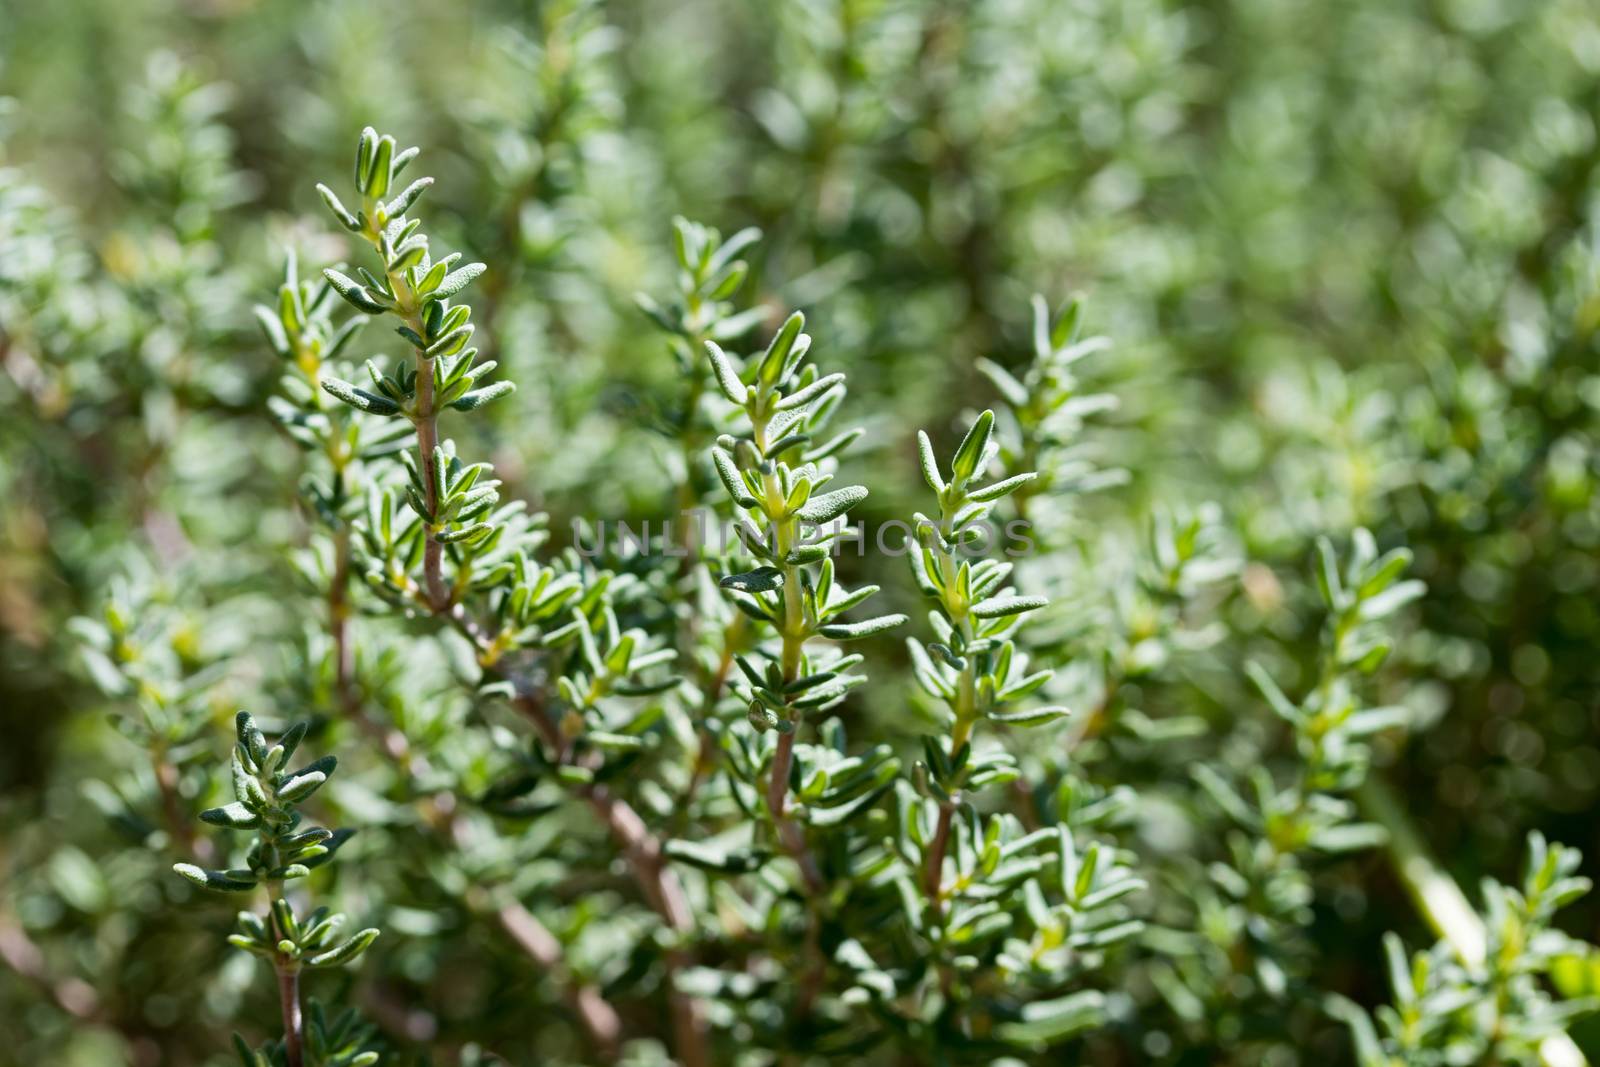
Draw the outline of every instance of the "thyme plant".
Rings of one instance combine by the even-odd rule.
[[[380,1060],[376,1051],[363,1051],[365,1031],[344,1014],[328,1019],[319,1007],[312,1010],[309,1027],[302,1009],[301,978],[303,971],[336,967],[357,960],[380,934],[374,927],[342,937],[346,917],[325,907],[298,910],[290,898],[290,886],[331,860],[354,831],[304,826],[300,806],[318,792],[338,766],[335,756],[324,756],[290,769],[310,724],[294,723],[271,745],[248,712],[237,713],[237,740],[230,755],[234,802],[200,812],[202,823],[256,833],[238,867],[203,868],[190,863],[175,864],[175,872],[202,888],[222,893],[252,894],[265,889],[266,907],[262,912],[242,910],[228,943],[270,963],[276,978],[282,1019],[282,1037],[256,1050],[235,1034],[234,1043],[245,1067],[282,1063],[286,1067],[368,1067]]]
[[[19,1063],[215,1065],[233,1048],[244,1064],[744,1064],[1580,1064],[1597,1055],[1594,873],[1597,487],[1595,15],[1586,5],[1282,5],[1020,0],[981,5],[819,0],[801,5],[463,2],[459,11],[214,3],[179,20],[155,0],[0,4],[0,375],[0,1048]]]

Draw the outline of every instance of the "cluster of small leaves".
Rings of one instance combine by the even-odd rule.
[[[323,272],[328,282],[349,304],[369,316],[388,314],[399,320],[396,332],[412,346],[414,358],[388,374],[370,359],[365,363],[374,392],[328,376],[321,387],[357,411],[382,418],[403,417],[417,430],[420,449],[401,453],[408,480],[400,493],[416,520],[398,522],[389,490],[373,487],[363,537],[370,554],[368,581],[382,594],[396,600],[435,594],[407,577],[423,560],[429,545],[447,546],[455,572],[449,593],[453,603],[488,577],[503,578],[515,553],[528,548],[541,536],[518,502],[499,507],[498,485],[487,464],[462,464],[450,442],[436,441],[436,419],[443,410],[471,411],[514,390],[512,382],[479,383],[497,364],[477,361],[478,349],[468,346],[474,332],[470,305],[450,301],[486,269],[480,262],[458,266],[460,252],[434,260],[419,221],[405,215],[433,180],[419,177],[386,202],[417,149],[397,150],[394,139],[367,128],[359,140],[354,168],[360,206],[352,213],[329,187],[317,186],[337,221],[372,245],[382,261],[382,276],[358,267],[359,282],[332,268]]]
[[[1270,998],[1282,998],[1303,966],[1307,950],[1302,933],[1311,920],[1312,885],[1306,861],[1317,854],[1328,855],[1382,845],[1386,835],[1378,825],[1361,822],[1350,794],[1366,779],[1372,735],[1407,723],[1403,707],[1364,707],[1355,679],[1376,669],[1387,649],[1383,625],[1398,609],[1421,593],[1420,582],[1400,580],[1412,558],[1404,548],[1380,555],[1369,532],[1357,530],[1348,560],[1341,568],[1330,542],[1321,541],[1318,550],[1318,584],[1327,613],[1318,680],[1299,702],[1289,699],[1260,665],[1248,664],[1247,672],[1273,712],[1291,729],[1295,752],[1290,779],[1280,786],[1264,763],[1247,776],[1242,791],[1207,764],[1196,765],[1192,775],[1202,791],[1235,828],[1226,835],[1227,856],[1205,868],[1204,888],[1195,894],[1209,950],[1177,961],[1186,986],[1204,1000],[1219,986],[1215,967],[1226,973],[1240,966]],[[1176,1006],[1188,999],[1174,987],[1165,991]]]
[[[313,870],[329,862],[355,831],[304,826],[300,807],[324,786],[337,767],[337,758],[325,755],[293,770],[289,769],[310,725],[296,722],[271,745],[250,714],[241,710],[235,720],[236,739],[230,761],[235,802],[202,811],[200,821],[214,826],[255,833],[240,867],[209,869],[185,862],[173,866],[179,875],[205,889],[228,893],[252,893],[264,885],[270,894],[267,914],[241,910],[229,944],[270,962],[281,979],[303,970],[336,967],[356,960],[376,939],[380,931],[369,927],[340,940],[346,917],[321,906],[301,917],[284,892],[285,883],[308,877]],[[359,1043],[363,1036],[341,1021],[335,1030],[319,1036],[321,1052],[306,1061],[318,1067],[364,1067],[378,1061],[375,1053],[359,1052],[350,1042]],[[300,1067],[303,1035],[297,1032],[283,1037],[289,1067]],[[293,1015],[299,1020],[298,985],[293,988]],[[271,1045],[258,1055],[274,1057]]]
[[[131,569],[114,581],[97,617],[80,615],[67,623],[77,643],[77,654],[92,682],[118,709],[107,716],[116,731],[147,755],[148,764],[117,776],[86,783],[85,794],[111,823],[134,840],[148,841],[158,828],[170,843],[188,843],[192,836],[181,807],[184,791],[203,779],[212,748],[207,741],[228,675],[230,642],[213,627],[214,617],[172,590],[188,583],[190,573],[180,573],[171,585],[145,570]]]
[[[974,422],[952,456],[945,477],[926,432],[918,436],[923,477],[939,498],[937,519],[918,512],[914,518],[918,547],[908,553],[919,590],[935,604],[929,618],[938,639],[925,645],[915,638],[907,639],[918,681],[930,695],[947,704],[952,718],[952,753],[958,751],[980,719],[1018,726],[1042,725],[1066,715],[1065,708],[1045,707],[1020,711],[1001,710],[1041,689],[1054,674],[1048,669],[1030,671],[1027,654],[1019,652],[1013,636],[1026,615],[1047,605],[1043,597],[1019,595],[1005,587],[1014,566],[989,556],[972,559],[973,550],[988,547],[993,540],[990,519],[998,502],[1036,478],[1033,472],[1019,473],[987,485],[977,486],[996,456],[993,411],[983,411]],[[930,781],[949,792],[960,785],[936,775]]]
[[[889,745],[881,744],[850,753],[843,724],[836,718],[827,718],[818,723],[816,743],[796,745],[787,785],[793,795],[789,813],[812,828],[849,830],[852,821],[862,817],[892,788],[899,775],[902,764]],[[730,773],[729,784],[732,797],[747,818],[761,820],[763,807],[755,784],[772,759],[778,731],[759,730],[754,733],[729,730],[720,735]],[[858,856],[850,875],[860,877],[884,857],[881,850],[870,848],[870,863]],[[683,850],[684,842],[669,842],[669,849]]]
[[[675,649],[651,647],[651,638],[641,629],[623,629],[619,621],[611,587],[617,576],[602,571],[571,608],[571,623],[542,635],[542,647],[568,650],[554,684],[563,708],[563,730],[586,749],[594,748],[607,755],[624,757],[607,769],[610,774],[622,771],[633,757],[656,740],[647,733],[659,717],[660,707],[650,700],[675,688],[681,679],[653,670],[676,661]],[[586,784],[596,779],[591,768],[571,764],[560,771],[569,782]]]
[[[1050,670],[1031,670],[1014,637],[1026,615],[1046,605],[1043,598],[1018,595],[1006,587],[1013,565],[981,554],[994,548],[990,522],[997,504],[1035,478],[1027,471],[983,486],[980,482],[997,455],[992,411],[979,414],[946,466],[941,466],[926,434],[918,435],[923,476],[938,497],[938,516],[915,515],[915,544],[909,553],[918,588],[934,604],[930,614],[937,641],[908,640],[915,676],[924,690],[945,708],[949,737],[925,736],[911,780],[897,783],[894,881],[909,929],[925,955],[925,975],[942,993],[921,999],[924,1023],[945,1040],[976,1048],[1043,1048],[1097,1025],[1104,1017],[1104,997],[1093,989],[1050,997],[1102,964],[1106,950],[1136,935],[1142,926],[1129,910],[1128,897],[1146,887],[1129,866],[1129,857],[1093,837],[1116,814],[1112,805],[1080,810],[1063,800],[1061,823],[1028,832],[1012,814],[980,815],[969,796],[1019,778],[1017,760],[1002,749],[975,741],[973,729],[981,721],[1014,728],[1044,725],[1068,714],[1062,707],[1005,710],[1041,689],[1053,676]],[[978,977],[991,965],[1021,984],[1005,998],[995,999]],[[1016,993],[1032,989],[1046,994],[1037,999]]]
[[[233,131],[220,119],[232,102],[233,91],[223,83],[207,81],[170,51],[155,52],[146,63],[145,76],[134,88],[127,106],[141,135],[137,144],[119,153],[112,163],[122,185],[132,193],[171,210],[172,226],[184,242],[210,236],[216,213],[246,201],[255,193],[253,178],[235,168]]]
[[[1341,797],[1359,785],[1367,773],[1372,735],[1407,723],[1406,710],[1399,707],[1364,707],[1354,680],[1376,670],[1390,650],[1384,623],[1405,604],[1423,594],[1422,582],[1400,579],[1413,559],[1409,550],[1399,547],[1379,556],[1371,534],[1360,529],[1354,534],[1350,556],[1342,569],[1329,540],[1318,541],[1318,587],[1328,614],[1323,638],[1321,670],[1316,684],[1298,703],[1288,698],[1264,668],[1252,663],[1246,668],[1272,711],[1292,729],[1298,756],[1297,773],[1291,785],[1279,790],[1262,771],[1251,780],[1255,804],[1248,803],[1207,768],[1199,769],[1200,781],[1229,815],[1280,853],[1294,853],[1307,849],[1334,851],[1371,846],[1382,841],[1373,828],[1352,822],[1353,808]]]
[[[709,492],[715,492],[716,480],[708,475],[705,445],[716,429],[714,369],[704,357],[706,343],[730,343],[750,332],[765,316],[760,306],[737,312],[732,299],[740,293],[750,273],[749,263],[740,256],[762,238],[760,229],[745,228],[724,240],[718,230],[677,216],[673,220],[673,247],[677,265],[674,296],[665,306],[644,293],[635,294],[634,301],[667,338],[669,351],[685,384],[680,408],[667,413],[661,422],[682,449],[676,506],[679,510],[679,537],[688,540],[688,510],[700,505]],[[691,548],[686,544],[677,546],[682,551]]]
[[[323,786],[338,764],[334,756],[324,756],[293,771],[287,769],[308,729],[308,722],[294,725],[271,747],[249,713],[240,711],[236,719],[237,740],[230,755],[235,802],[201,812],[201,821],[214,826],[257,832],[242,867],[208,871],[187,863],[175,865],[179,874],[203,887],[228,892],[251,892],[264,883],[278,883],[308,876],[313,868],[326,862],[354,831],[334,832],[318,827],[299,830],[302,817],[297,808]]]
[[[781,655],[761,652],[770,666],[740,663],[751,690],[749,717],[756,729],[791,732],[804,717],[834,706],[863,678],[847,673],[861,658],[842,656],[813,660],[803,648],[814,636],[842,642],[869,637],[906,621],[902,614],[849,622],[840,617],[879,591],[875,585],[849,591],[835,583],[831,554],[844,533],[846,512],[866,498],[867,490],[859,485],[825,491],[835,475],[823,463],[859,436],[860,430],[848,430],[817,446],[813,441],[845,395],[844,374],[822,375],[813,364],[802,366],[811,344],[801,312],[793,313],[764,350],[741,361],[710,340],[704,345],[720,392],[742,410],[745,422],[740,435],[722,435],[712,450],[712,460],[740,520],[736,530],[745,549],[762,564],[752,570],[725,575],[719,583],[748,617],[767,625],[782,639]]]
[[[275,306],[257,305],[253,311],[274,353],[286,363],[278,394],[269,399],[269,406],[289,436],[307,452],[319,456],[326,470],[309,471],[300,488],[313,513],[329,527],[340,527],[361,498],[352,490],[350,469],[353,463],[372,461],[399,451],[404,441],[394,425],[344,417],[344,407],[330,404],[321,383],[367,320],[359,314],[334,323],[333,286],[325,280],[301,280],[296,257],[291,250],[287,256]]]
[[[1139,934],[1143,926],[1132,907],[1133,897],[1147,886],[1133,871],[1132,856],[1095,836],[1127,815],[1131,797],[1123,794],[1072,810],[1069,799],[1061,804],[1063,822],[1028,832],[1011,814],[981,815],[971,803],[935,802],[901,779],[896,794],[898,817],[890,848],[900,862],[890,871],[917,964],[897,985],[872,989],[877,995],[914,1005],[924,1040],[977,1052],[1045,1048],[1105,1022],[1105,997],[1098,990],[1075,988],[1105,963],[1107,952]],[[936,884],[927,879],[929,856],[940,859]],[[905,996],[921,982],[925,994],[914,1000]]]
[[[1557,971],[1581,967],[1593,948],[1569,937],[1553,925],[1555,913],[1588,893],[1591,881],[1574,874],[1582,858],[1576,849],[1549,843],[1538,832],[1529,835],[1527,865],[1521,887],[1510,887],[1487,878],[1483,885],[1486,944],[1483,958],[1460,959],[1457,948],[1445,941],[1409,957],[1398,935],[1386,934],[1384,946],[1394,1003],[1377,1008],[1376,1025],[1360,1007],[1341,997],[1330,998],[1330,1010],[1350,1024],[1360,1067],[1392,1067],[1479,1063],[1538,1064],[1543,1044],[1583,1015],[1600,1008],[1600,999],[1591,992],[1566,1000],[1555,1000],[1545,987]]]
[[[367,1047],[373,1039],[372,1028],[363,1022],[353,1009],[345,1009],[330,1016],[319,1000],[312,998],[308,1003],[305,1017],[303,1058],[308,1067],[371,1067],[379,1062],[379,1054]],[[257,1048],[252,1048],[236,1033],[232,1041],[242,1067],[288,1067],[289,1054],[284,1040],[270,1041]]]
[[[1085,454],[1082,433],[1086,420],[1118,407],[1115,394],[1085,391],[1074,370],[1079,361],[1111,348],[1110,339],[1101,335],[1081,336],[1084,305],[1080,297],[1072,300],[1053,316],[1043,295],[1032,297],[1031,359],[1019,373],[1013,373],[994,360],[980,357],[976,365],[1003,398],[1005,418],[997,438],[997,455],[1004,470],[1040,472],[1015,488],[1017,511],[1027,516],[1031,500],[1091,491],[1117,484],[1126,479],[1126,472],[1102,468]]]
[[[1204,725],[1192,716],[1170,716],[1154,721],[1138,709],[1116,706],[1117,690],[1123,682],[1147,678],[1163,669],[1178,653],[1204,651],[1225,636],[1225,628],[1206,610],[1229,579],[1238,576],[1241,567],[1218,507],[1209,505],[1191,509],[1157,508],[1147,525],[1147,550],[1137,558],[1126,580],[1112,582],[1112,624],[1106,628],[1101,715],[1115,718],[1110,727],[1145,741],[1157,742],[1193,734]]]
[[[467,347],[475,329],[468,304],[452,304],[449,300],[485,271],[482,263],[458,265],[462,253],[451,253],[435,261],[430,254],[428,237],[420,232],[421,222],[405,215],[434,179],[418,177],[391,199],[384,201],[418,151],[415,147],[397,151],[394,139],[366,128],[358,145],[355,179],[361,205],[353,214],[325,184],[317,188],[338,222],[370,243],[381,257],[383,276],[358,266],[359,282],[331,267],[323,272],[330,284],[351,306],[369,315],[392,314],[402,322],[395,330],[417,350],[416,365],[386,375],[370,360],[366,366],[377,394],[334,378],[324,382],[324,388],[353,408],[380,416],[404,415],[414,421],[432,416],[446,407],[467,412],[515,390],[511,382],[480,386],[477,381],[495,368],[495,362],[476,363],[477,349]],[[429,372],[432,381],[419,391],[418,374]]]
[[[764,312],[760,307],[738,312],[732,302],[749,276],[750,264],[740,256],[762,238],[761,230],[750,226],[724,239],[717,229],[676,216],[672,221],[677,267],[674,298],[664,306],[643,292],[634,296],[637,306],[664,332],[681,340],[673,349],[682,372],[704,382],[709,368],[701,359],[701,348],[707,340],[724,344],[736,340],[761,322]]]
[[[196,742],[208,719],[207,695],[225,672],[225,664],[206,648],[192,618],[150,574],[122,576],[114,582],[97,618],[85,616],[73,620],[71,626],[80,643],[79,655],[93,682],[108,696],[128,701],[138,714],[115,717],[118,728],[140,747],[182,748]]]
[[[73,403],[108,390],[107,369],[117,362],[99,357],[120,346],[130,325],[124,295],[95,274],[95,248],[76,230],[68,213],[40,186],[29,181],[23,171],[0,166],[0,242],[8,251],[0,260],[0,326],[14,388],[34,412],[48,420],[58,419]],[[0,120],[4,120],[9,101],[0,97]]]

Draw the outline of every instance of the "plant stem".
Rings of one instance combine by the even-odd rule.
[[[677,487],[676,546],[682,553],[682,574],[689,575],[700,557],[700,546],[697,541],[691,549],[691,541],[697,532],[692,514],[698,499],[694,487],[694,474],[695,464],[701,453],[702,447],[696,422],[704,389],[705,375],[704,366],[696,362],[690,376],[690,387],[683,414],[682,449],[683,479]],[[688,339],[691,363],[703,345],[703,340],[697,332]]]
[[[79,1020],[93,1021],[99,1018],[102,1007],[99,995],[93,986],[76,977],[57,979],[50,974],[44,953],[30,937],[22,924],[4,913],[0,913],[0,961],[22,978],[36,986],[47,995],[65,1012]]]
[[[425,492],[425,501],[430,513],[436,513],[439,489],[435,479],[434,456],[437,446],[437,415],[434,409],[433,361],[418,350],[417,355],[417,416],[416,423],[420,471]],[[431,606],[436,610],[442,610],[449,602],[449,594],[445,587],[442,574],[442,545],[438,540],[432,520],[424,523],[425,548],[424,559],[425,585]]]
[[[1486,958],[1486,934],[1482,921],[1452,877],[1440,867],[1431,855],[1419,831],[1392,792],[1372,773],[1354,793],[1362,815],[1385,829],[1388,839],[1387,856],[1419,910],[1437,934],[1448,943],[1465,964],[1474,967],[1481,965]]]
[[[601,784],[591,783],[578,791],[599,816],[618,843],[648,903],[680,939],[692,934],[696,923],[681,882],[665,861],[664,849],[633,807]],[[663,956],[669,976],[676,1051],[684,1067],[708,1067],[707,1024],[702,1003],[679,988],[681,974],[693,964],[688,951],[674,945]],[[512,705],[529,720],[559,762],[570,762],[570,755],[557,727],[546,713],[542,694],[522,693]]]
[[[689,818],[691,802],[716,764],[719,751],[717,736],[704,724],[715,721],[715,710],[730,673],[746,617],[737,612],[722,632],[722,650],[718,664],[703,688],[702,723],[698,730],[699,747],[690,781],[685,789],[679,804],[679,809],[685,821]]]
[[[350,613],[349,588],[351,549],[349,527],[342,525],[333,534],[334,568],[328,593],[328,626],[334,649],[335,667],[335,695],[341,710],[348,716],[359,710],[359,698],[354,685],[354,648],[349,640],[348,623]]]
[[[946,802],[940,805],[939,815],[933,839],[930,843],[924,875],[924,886],[932,908],[937,916],[942,912],[942,873],[955,806],[953,802]]]
[[[288,1067],[303,1067],[302,1020],[299,992],[299,969],[297,965],[287,964],[280,960],[276,966],[284,1039],[285,1054]]]
[[[1372,773],[1354,793],[1363,817],[1385,828],[1388,838],[1387,856],[1426,921],[1468,967],[1479,967],[1486,961],[1487,937],[1484,923],[1453,878],[1434,859],[1421,833],[1392,791]],[[1564,1032],[1545,1037],[1539,1048],[1540,1062],[1547,1067],[1584,1067],[1588,1062],[1579,1048]]]
[[[804,835],[786,816],[787,793],[798,721],[790,720],[790,731],[779,736],[768,783],[767,800],[780,842],[795,860],[809,889],[814,893],[824,887],[821,875],[809,852]],[[784,620],[779,629],[782,641],[781,666],[783,680],[787,684],[799,679],[807,630],[800,570],[796,564],[786,563],[782,565]],[[775,549],[780,559],[795,548],[797,519],[791,515],[774,520]],[[776,474],[768,470],[762,478],[766,509],[769,515],[785,510],[785,496]],[[764,453],[768,445],[766,430],[771,416],[751,411],[752,439],[757,449]]]
[[[153,773],[156,780],[168,829],[174,840],[203,861],[208,861],[215,855],[210,839],[197,836],[184,815],[180,798],[178,794],[179,774],[176,766],[168,759],[166,749],[162,747],[152,752]]]
[[[767,792],[768,805],[775,821],[782,827],[785,821],[785,815],[788,780],[791,771],[794,740],[793,731],[779,735],[771,769]]]
[[[954,721],[950,737],[949,753],[952,763],[963,747],[969,743],[972,726],[977,715],[976,664],[970,648],[974,638],[969,605],[953,603],[953,591],[944,592],[944,608],[963,640],[963,651],[966,661],[958,679]],[[959,802],[959,794],[952,794],[950,798],[941,803],[934,836],[928,848],[924,873],[924,888],[936,919],[942,916],[942,874],[954,812]],[[951,535],[953,513],[960,509],[960,501],[951,506],[941,499],[941,539],[938,549],[942,571],[950,578],[954,577],[957,567],[953,554],[942,546]]]
[[[512,901],[498,906],[496,915],[502,927],[515,943],[556,978],[562,980],[569,1004],[602,1058],[613,1062],[620,1053],[621,1020],[616,1011],[593,984],[573,981],[567,972],[561,944],[536,917],[518,902]]]

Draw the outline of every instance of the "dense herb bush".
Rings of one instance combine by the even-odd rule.
[[[0,0],[0,839],[0,1063],[269,1065],[623,1063],[1578,1064],[1598,1054],[1595,872],[1600,726],[1599,18],[1589,4],[812,0],[801,3],[180,4]]]

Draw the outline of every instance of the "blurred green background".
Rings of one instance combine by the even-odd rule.
[[[1385,677],[1386,695],[1412,708],[1419,729],[1380,752],[1383,773],[1461,882],[1511,875],[1530,827],[1600,857],[1600,456],[1600,183],[1600,10],[1585,0],[1203,0],[806,0],[630,0],[605,4],[332,0],[0,0],[0,859],[1,1063],[205,1063],[249,976],[211,983],[197,1013],[192,935],[163,906],[165,864],[101,817],[152,784],[105,715],[119,706],[79,653],[70,620],[136,588],[185,620],[166,641],[220,715],[239,702],[286,714],[312,700],[284,660],[305,624],[288,561],[302,540],[290,448],[263,409],[279,373],[247,310],[274,290],[285,245],[317,265],[349,254],[326,223],[313,183],[343,185],[356,134],[367,123],[420,147],[437,184],[421,211],[441,244],[491,264],[475,319],[518,394],[457,433],[496,462],[511,494],[549,510],[558,544],[572,515],[658,517],[673,448],[661,435],[680,372],[631,296],[670,288],[671,215],[766,233],[752,260],[756,293],[774,321],[803,306],[824,365],[850,373],[849,416],[870,426],[874,449],[851,461],[872,492],[868,522],[921,507],[912,440],[919,425],[948,442],[961,416],[992,400],[975,359],[1014,363],[1028,349],[1028,294],[1088,293],[1088,323],[1116,341],[1087,374],[1122,402],[1086,447],[1130,478],[1055,520],[1076,550],[1067,584],[1088,602],[1153,506],[1217,505],[1245,567],[1213,607],[1228,640],[1128,695],[1130,705],[1201,712],[1219,735],[1250,734],[1238,664],[1255,651],[1304,664],[1317,622],[1302,580],[1312,537],[1363,525],[1414,550],[1430,592]],[[1378,858],[1335,866],[1317,925],[1320,982],[1372,1001],[1378,931],[1423,929]],[[393,985],[439,988],[450,969],[417,949],[388,957]],[[43,972],[90,984],[87,1028],[28,975],[33,951]],[[1097,663],[1108,653],[1090,613],[1063,623],[1063,658]],[[1325,1024],[1264,1060],[1278,1064],[1344,1045]],[[1180,770],[1136,757],[1109,779],[1160,781]],[[895,722],[895,681],[884,678],[867,718]],[[445,1031],[470,1032],[478,1007],[444,1007]],[[1600,912],[1575,908],[1571,932],[1594,941]],[[368,330],[357,349],[395,353],[393,339]],[[885,596],[906,607],[914,596],[898,570]],[[433,913],[416,909],[417,946]]]

